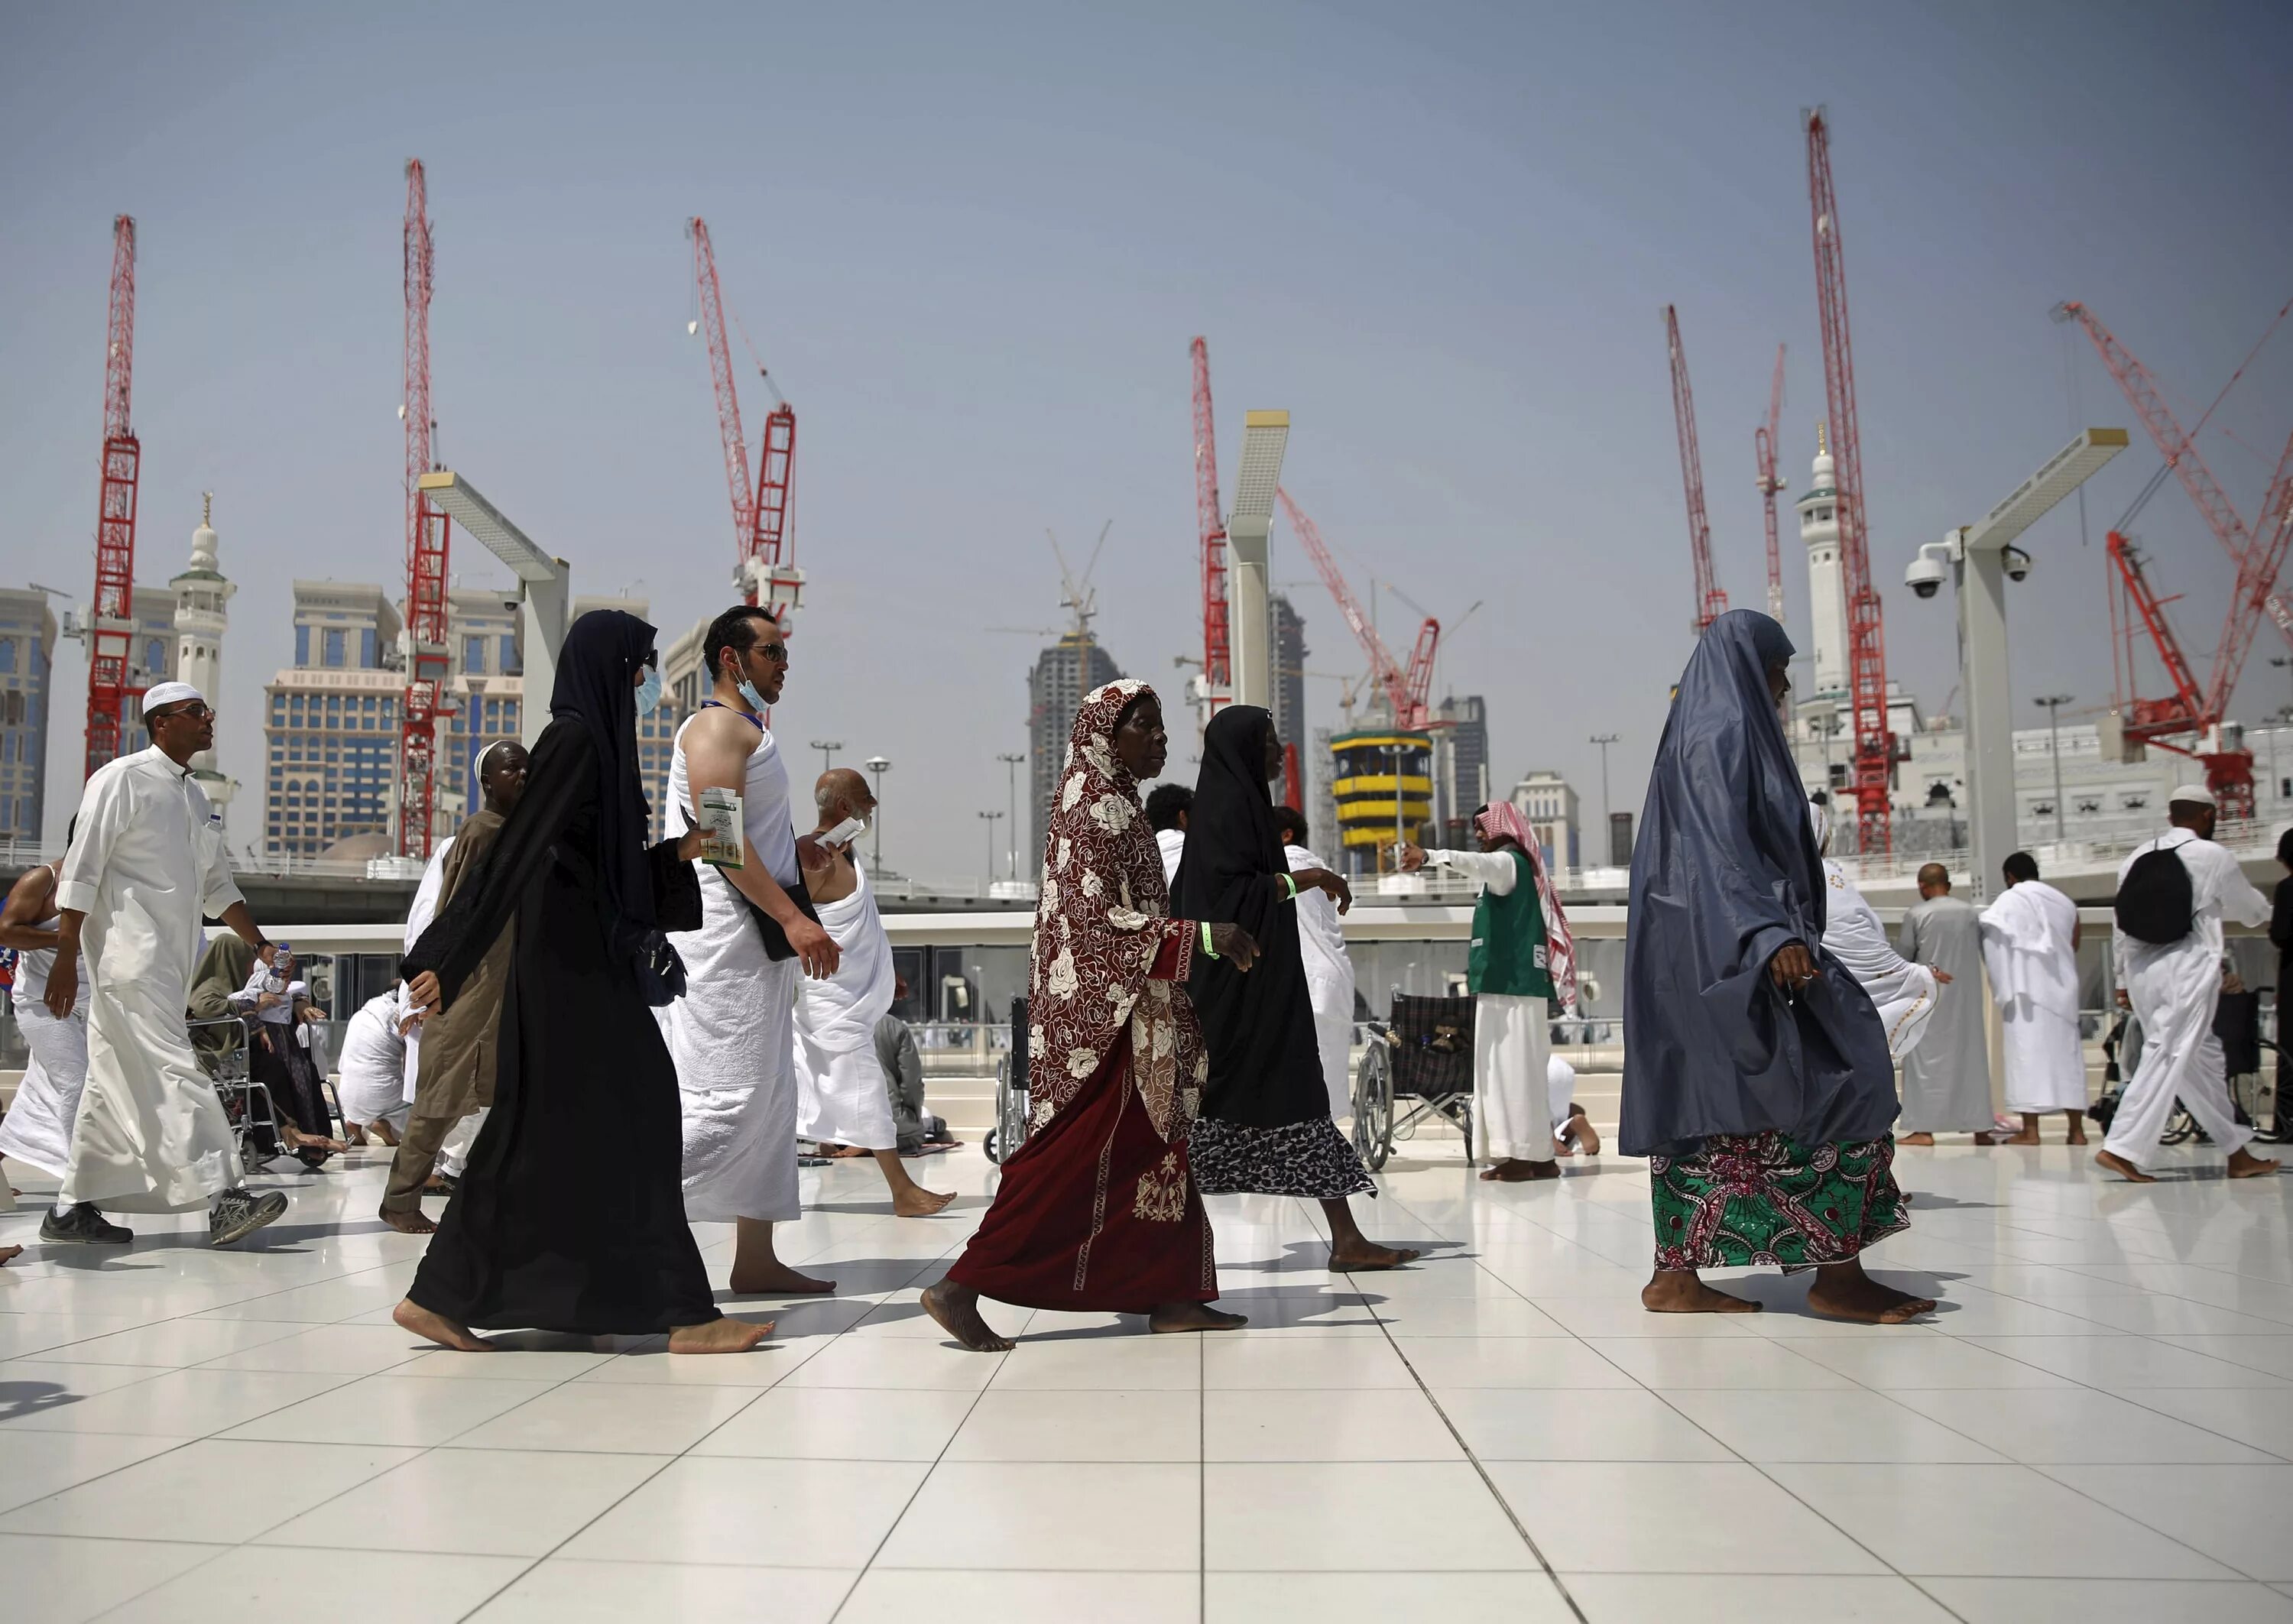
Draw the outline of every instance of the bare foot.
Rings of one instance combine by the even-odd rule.
[[[402,1329],[453,1351],[472,1352],[494,1351],[494,1344],[474,1335],[467,1328],[413,1303],[410,1299],[402,1299],[393,1311],[393,1321]]]
[[[2070,1129],[2066,1143],[2071,1146],[2086,1146],[2089,1142],[2087,1134],[2082,1126],[2074,1126]]]
[[[746,1270],[737,1264],[728,1283],[735,1295],[825,1295],[833,1293],[837,1282],[806,1276],[776,1261],[770,1265]]]
[[[1359,1237],[1332,1246],[1328,1267],[1333,1272],[1370,1272],[1394,1269],[1416,1259],[1422,1254],[1417,1249],[1382,1247]]]
[[[2025,1128],[2012,1135],[1998,1139],[1997,1143],[2008,1145],[2034,1146],[2042,1143],[2039,1134],[2035,1128]]]
[[[2115,1174],[2127,1182],[2140,1183],[2156,1182],[2153,1176],[2146,1174],[2121,1157],[2105,1149],[2099,1151],[2094,1158],[2095,1165]]]
[[[855,1146],[834,1144],[822,1144],[819,1148],[819,1154],[832,1159],[853,1159],[869,1157],[874,1153],[871,1151]]]
[[[1900,1324],[1935,1310],[1935,1302],[1890,1288],[1864,1273],[1859,1263],[1821,1267],[1807,1297],[1810,1311],[1824,1317],[1874,1325]]]
[[[399,1142],[399,1135],[387,1120],[378,1120],[371,1125],[370,1130],[377,1141],[385,1147],[395,1148]]]
[[[1155,1333],[1179,1333],[1238,1329],[1248,1323],[1245,1316],[1217,1310],[1205,1304],[1181,1302],[1163,1305],[1154,1310],[1148,1320],[1149,1330]]]
[[[1897,1142],[1899,1145],[1917,1146],[1932,1146],[1935,1142],[1932,1133],[1924,1132],[1918,1132],[1899,1136]]]
[[[737,1353],[749,1352],[767,1338],[775,1326],[774,1321],[755,1323],[722,1315],[716,1320],[694,1325],[672,1328],[667,1346],[673,1354]]]
[[[21,1254],[23,1248],[20,1245],[11,1245],[0,1248],[0,1266],[4,1266],[7,1263]]]
[[[2280,1162],[2253,1156],[2248,1151],[2241,1148],[2231,1154],[2227,1161],[2228,1176],[2237,1179],[2270,1176],[2279,1172]]]
[[[346,1143],[351,1148],[365,1148],[369,1143],[363,1127],[354,1124],[347,1129]]]
[[[1582,1153],[1589,1156],[1598,1154],[1603,1146],[1600,1137],[1582,1110],[1574,1110],[1564,1127],[1564,1138]]]
[[[1979,1147],[1991,1147],[2013,1142],[2007,1135],[1996,1132],[1978,1132],[1973,1135],[1973,1143]]]
[[[1708,1287],[1693,1270],[1657,1270],[1641,1293],[1642,1306],[1651,1313],[1739,1313],[1762,1312],[1763,1305]]]
[[[425,1235],[434,1233],[437,1226],[417,1209],[408,1211],[395,1211],[385,1207],[378,1209],[378,1216],[385,1224],[399,1232],[412,1235]]]
[[[893,1208],[895,1216],[903,1217],[923,1217],[937,1215],[956,1199],[954,1192],[938,1193],[912,1184],[908,1189],[894,1195]]]
[[[944,1278],[920,1293],[921,1305],[941,1328],[968,1350],[977,1352],[1001,1352],[1011,1350],[1016,1344],[991,1329],[978,1313],[978,1293]]]
[[[1556,1161],[1533,1161],[1510,1157],[1498,1162],[1479,1175],[1484,1182],[1529,1182],[1553,1179],[1561,1176]]]

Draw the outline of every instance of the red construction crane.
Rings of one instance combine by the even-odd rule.
[[[1674,306],[1664,308],[1673,401],[1694,575],[1696,630],[1699,634],[1729,607],[1725,592],[1718,586],[1710,550],[1709,531],[1689,378]]]
[[[433,440],[435,425],[430,398],[428,310],[433,292],[433,241],[426,210],[425,174],[420,159],[407,160],[407,200],[402,238],[404,308],[402,416],[405,421],[406,563],[405,674],[400,750],[398,851],[405,856],[426,860],[433,851],[437,789],[436,725],[450,707],[445,686],[450,672],[448,640],[449,527],[447,518],[420,492],[419,478],[434,468]]]
[[[713,247],[704,220],[695,215],[686,228],[693,244],[694,276],[701,311],[696,324],[706,329],[736,537],[734,583],[749,604],[763,604],[785,628],[799,602],[803,576],[794,566],[791,492],[796,415],[759,362],[758,372],[776,402],[766,416],[758,473],[752,485]]]
[[[1868,856],[1891,850],[1890,780],[1894,748],[1890,729],[1881,599],[1872,585],[1846,287],[1838,213],[1830,164],[1827,120],[1821,108],[1804,113],[1814,254],[1824,360],[1830,444],[1835,468],[1835,486],[1849,637],[1850,686],[1855,737],[1852,780],[1857,800],[1859,852]]]
[[[2225,622],[2221,660],[2228,660],[2232,684],[2247,650],[2240,645],[2232,657],[2231,638],[2241,637],[2247,645],[2257,627],[2258,618],[2242,616],[2246,600],[2255,594],[2289,643],[2293,643],[2293,612],[2276,592],[2274,566],[2265,575],[2251,575],[2269,548],[2265,501],[2263,531],[2251,533],[2202,459],[2195,442],[2196,429],[2184,432],[2147,368],[2079,302],[2060,303],[2052,313],[2057,322],[2076,321],[2087,334],[2110,372],[2151,434],[2167,466],[2176,474],[2217,540],[2239,570],[2238,586]],[[2272,331],[2293,306],[2289,304],[2271,325]],[[2232,387],[2244,370],[2242,364],[2230,382]],[[2272,482],[2273,497],[2282,480]]]
[[[1194,459],[1202,581],[1203,646],[1201,682],[1201,717],[1203,722],[1232,699],[1231,650],[1226,573],[1226,536],[1217,471],[1212,404],[1205,339],[1198,335],[1191,341]]]
[[[1430,690],[1440,630],[1438,619],[1428,617],[1420,630],[1409,667],[1406,670],[1395,660],[1341,573],[1313,521],[1300,509],[1286,490],[1276,489],[1284,511],[1365,655],[1373,682],[1385,692],[1393,709],[1397,729],[1422,730],[1430,723]]]
[[[140,475],[140,444],[131,427],[132,368],[134,303],[135,222],[123,214],[115,218],[114,259],[109,284],[104,416],[94,589],[86,635],[89,675],[85,769],[88,776],[117,755],[126,700],[143,691],[132,665],[134,539]]]
[[[1785,487],[1777,472],[1777,443],[1784,397],[1785,346],[1779,343],[1773,375],[1770,410],[1765,423],[1755,430],[1755,457],[1758,472],[1757,487],[1762,498],[1764,513],[1769,615],[1781,624],[1786,612],[1778,538],[1776,497]]]

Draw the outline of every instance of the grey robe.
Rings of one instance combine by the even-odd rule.
[[[1921,1041],[1902,1062],[1902,1108],[1897,1132],[1990,1132],[1996,1127],[1988,1054],[1979,909],[1958,898],[1946,895],[1918,902],[1907,911],[1900,933],[1900,951],[1906,959],[1936,967],[1954,978],[1940,990],[1938,1005]]]

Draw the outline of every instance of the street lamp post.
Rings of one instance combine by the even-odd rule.
[[[844,740],[817,739],[810,740],[810,747],[820,750],[823,757],[823,774],[831,770],[833,765],[832,756],[834,752],[844,747]]]
[[[2059,749],[2058,714],[2060,707],[2071,701],[2074,697],[2064,693],[2038,697],[2034,703],[2047,709],[2049,716],[2050,738],[2050,754],[2053,759],[2057,843],[2066,840],[2062,777]]]
[[[997,759],[1006,764],[1009,792],[1009,806],[1010,877],[1016,882],[1017,877],[1017,837],[1016,775],[1017,766],[1027,761],[1025,752],[999,754]]]
[[[875,781],[874,795],[879,805],[871,820],[871,869],[880,875],[881,869],[880,854],[882,782],[883,775],[894,765],[888,759],[880,755],[874,755],[863,762],[864,768],[871,774]]]
[[[1603,822],[1602,841],[1608,845],[1610,858],[1614,858],[1613,844],[1614,840],[1611,807],[1609,804],[1608,747],[1620,740],[1620,734],[1611,732],[1591,736],[1589,742],[1599,747],[1600,752]]]
[[[986,825],[986,878],[992,886],[993,882],[993,868],[995,822],[1001,820],[1006,814],[1001,810],[982,810],[976,814]]]

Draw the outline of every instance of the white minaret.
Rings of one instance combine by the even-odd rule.
[[[1835,460],[1828,451],[1824,424],[1819,423],[1819,450],[1813,461],[1811,489],[1795,502],[1803,541],[1807,548],[1814,666],[1813,692],[1803,699],[1845,697],[1850,687],[1848,626],[1836,506]]]
[[[237,587],[218,571],[217,535],[211,526],[212,492],[203,494],[203,521],[193,535],[190,569],[170,579],[176,602],[174,623],[177,637],[176,675],[207,697],[209,702],[220,708],[222,640],[228,626],[228,604]],[[237,786],[221,772],[214,751],[194,756],[191,768],[210,800],[219,807],[226,807]]]

